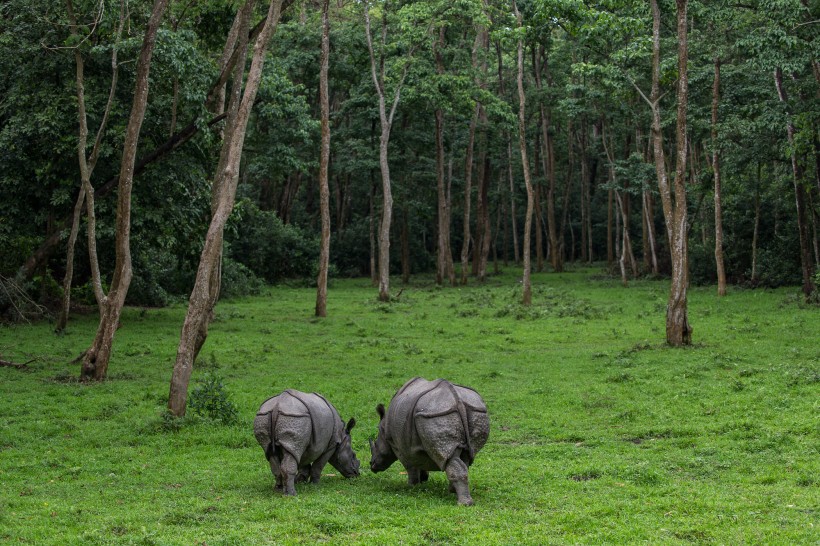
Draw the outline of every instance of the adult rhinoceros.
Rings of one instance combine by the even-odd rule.
[[[473,505],[468,483],[468,469],[477,453],[485,444],[489,435],[489,420],[486,405],[478,393],[470,388],[456,385],[442,379],[430,381],[417,377],[406,382],[393,397],[387,411],[381,403],[376,408],[380,418],[377,439],[370,441],[371,455],[370,467],[373,472],[384,471],[398,459],[407,471],[409,484],[413,485],[428,480],[428,471],[445,471],[450,484],[450,490],[456,493],[459,505]]]
[[[289,389],[265,401],[258,410],[254,423],[254,433],[268,460],[275,480],[275,489],[289,495],[296,495],[294,483],[309,478],[312,483],[319,482],[323,468],[328,462],[346,478],[358,476],[360,464],[351,447],[350,431],[356,423],[352,418],[345,426],[334,406],[319,394]]]

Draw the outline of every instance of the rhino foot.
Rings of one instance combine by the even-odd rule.
[[[459,498],[458,500],[458,504],[464,506],[473,506],[474,502],[472,498],[468,496],[465,498]]]

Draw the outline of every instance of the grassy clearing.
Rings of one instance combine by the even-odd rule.
[[[447,544],[690,543],[817,544],[820,539],[820,309],[800,307],[794,290],[734,291],[719,301],[710,287],[691,290],[690,313],[696,345],[679,351],[662,345],[667,282],[637,281],[626,289],[591,269],[571,273],[534,275],[533,307],[522,309],[514,270],[483,285],[441,290],[419,279],[392,304],[380,304],[367,280],[336,281],[330,290],[329,319],[312,319],[314,290],[276,286],[261,297],[221,303],[191,386],[206,373],[219,373],[239,412],[240,423],[228,427],[196,417],[177,424],[161,418],[184,309],[127,309],[118,335],[108,382],[96,385],[77,384],[78,366],[67,363],[89,344],[97,318],[76,317],[65,336],[56,337],[47,324],[0,328],[0,352],[6,360],[33,361],[25,370],[0,368],[0,542],[48,544]],[[398,464],[378,476],[369,472],[367,438],[376,433],[375,403],[386,402],[409,376],[442,377],[475,387],[489,404],[492,435],[469,472],[475,507],[457,507],[442,473],[433,474],[429,483],[410,490]],[[272,477],[250,426],[259,403],[286,388],[320,392],[334,403],[344,418],[357,417],[353,446],[363,464],[363,475],[354,481],[327,475],[319,485],[299,485],[297,499],[272,493]]]

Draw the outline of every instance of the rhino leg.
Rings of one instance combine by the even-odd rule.
[[[458,504],[469,506],[474,504],[469,491],[468,476],[468,469],[466,464],[455,454],[447,463],[445,469],[446,474],[450,483],[450,490],[456,493],[458,500]]]
[[[274,451],[268,459],[271,472],[275,480],[274,490],[279,491],[283,490],[281,477],[280,472],[280,460],[277,454]]]
[[[304,465],[299,468],[299,470],[294,483],[300,483],[307,482],[310,477],[310,465]]]
[[[428,481],[429,475],[427,471],[422,469],[414,468],[407,468],[408,482],[411,486]]]
[[[289,453],[285,452],[282,458],[279,475],[281,480],[283,481],[285,495],[295,496],[296,492],[294,484],[298,469],[298,464],[296,459]]]
[[[327,452],[322,454],[310,467],[310,483],[319,483],[322,473],[323,468],[325,467],[329,460],[332,456],[334,452],[332,449]]]

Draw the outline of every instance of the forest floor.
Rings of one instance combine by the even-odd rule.
[[[481,285],[437,289],[429,278],[416,279],[390,304],[379,303],[368,280],[335,280],[330,287],[327,319],[312,318],[315,289],[279,286],[257,297],[221,302],[191,382],[191,391],[208,376],[219,376],[240,417],[233,426],[193,415],[178,422],[163,416],[184,308],[126,309],[105,383],[78,384],[79,365],[70,362],[92,341],[97,316],[74,316],[65,335],[57,337],[48,323],[0,327],[0,360],[28,363],[24,368],[0,367],[0,542],[61,545],[132,544],[470,544],[818,544],[820,530],[820,308],[801,305],[797,289],[733,290],[720,300],[714,287],[692,287],[689,299],[694,346],[673,350],[663,343],[668,280],[641,280],[624,287],[596,269],[533,276],[533,306],[521,308],[518,271],[511,268]],[[398,387],[416,375],[470,385],[482,394],[490,411],[491,436],[468,473],[475,507],[458,507],[443,473],[433,473],[428,483],[411,489],[399,463],[377,476],[369,471],[368,438],[376,434],[378,401],[387,404]],[[252,432],[252,420],[261,401],[289,387],[324,394],[339,410],[344,421],[354,415],[353,445],[362,464],[362,476],[346,481],[329,465],[320,484],[297,484],[298,497],[286,498],[272,490],[273,477]]]

